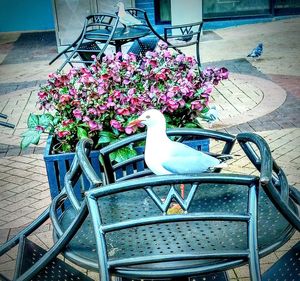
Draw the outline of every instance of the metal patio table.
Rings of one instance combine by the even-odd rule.
[[[98,186],[96,173],[86,158],[81,165],[85,173],[91,175],[94,188],[86,193],[85,200],[94,200],[93,209],[101,209],[102,220],[115,221],[116,228],[123,225],[123,220],[131,220],[136,221],[145,218],[158,216],[157,208],[153,205],[163,205],[164,200],[169,201],[171,197],[184,206],[188,206],[185,210],[191,213],[212,214],[215,219],[211,221],[190,221],[179,219],[178,223],[161,227],[157,224],[153,225],[142,222],[139,228],[130,228],[123,229],[117,233],[109,233],[108,254],[113,258],[124,260],[125,267],[120,266],[116,268],[118,275],[130,278],[143,278],[150,279],[171,277],[160,273],[180,267],[178,273],[185,274],[185,269],[192,276],[212,272],[227,270],[245,264],[249,255],[256,255],[256,251],[249,252],[245,251],[249,245],[249,239],[256,231],[248,225],[253,216],[249,199],[255,186],[255,197],[257,201],[257,237],[257,253],[260,258],[265,256],[276,250],[288,241],[295,232],[295,227],[292,221],[276,208],[265,188],[262,188],[270,179],[277,188],[281,188],[284,196],[287,182],[274,161],[273,166],[275,174],[271,175],[272,167],[269,148],[259,141],[259,149],[262,154],[262,161],[255,157],[252,150],[248,150],[248,139],[241,135],[236,137],[249,158],[260,172],[260,176],[245,175],[241,174],[205,173],[198,175],[176,175],[166,176],[162,179],[156,176],[147,176],[139,179],[127,180],[104,186]],[[99,267],[99,240],[97,245],[95,235],[96,229],[93,225],[89,214],[81,227],[64,252],[65,256],[82,267],[96,271],[103,271],[103,265]],[[202,192],[198,193],[194,191],[192,185],[186,185],[184,200],[180,195],[180,187],[176,187],[177,191],[166,188],[161,188],[163,180],[171,181],[173,176],[175,176],[177,184],[198,176]],[[176,253],[183,254],[195,251],[195,258],[187,258],[179,261],[161,262],[155,259],[162,253],[169,255]],[[76,210],[68,207],[59,218],[63,233],[70,223],[74,221]],[[144,182],[145,186],[141,188],[147,189],[146,185],[150,185],[158,196],[156,203],[144,197],[134,188],[142,183],[138,181]],[[135,256],[140,254],[155,257],[152,264],[135,263]],[[237,216],[238,220],[218,220],[218,214],[233,214]],[[224,260],[225,254],[232,249],[236,249],[238,258]],[[291,212],[298,215],[298,210],[293,200],[287,200]],[[98,201],[99,197],[109,195],[112,189],[111,197],[102,202]],[[241,228],[239,219],[248,223]],[[127,264],[133,256],[132,267]],[[114,268],[119,263],[111,261]],[[160,208],[160,217],[162,211],[167,211]],[[111,227],[104,227],[105,231]],[[143,270],[144,275],[140,275]]]
[[[150,34],[150,29],[144,26],[130,26],[126,27],[117,27],[112,38],[110,42],[110,44],[115,45],[116,51],[117,52],[121,52],[122,45],[126,44],[127,43],[146,36]],[[98,35],[97,37],[97,29],[95,32],[94,30],[90,36],[88,32],[87,32],[85,37],[90,40],[101,41],[101,37],[100,40]]]
[[[167,232],[163,232],[158,228],[145,227],[144,231],[134,232],[124,232],[123,235],[112,238],[114,241],[118,241],[120,249],[128,256],[135,251],[144,252],[151,251],[155,252],[164,251],[179,251],[183,252],[192,248],[196,251],[214,250],[218,251],[233,246],[238,248],[245,246],[247,234],[247,229],[239,227],[239,224],[232,223],[229,229],[227,224],[217,223],[200,224],[184,223],[170,227]],[[263,190],[261,189],[258,202],[258,247],[260,257],[266,256],[277,249],[290,239],[295,230],[277,210]],[[198,208],[198,212],[208,212],[212,213],[229,212],[244,212],[247,207],[247,189],[241,189],[239,185],[235,185],[229,186],[225,184],[210,184],[204,194],[195,197],[192,208]],[[77,264],[85,268],[97,271],[99,270],[97,258],[97,252],[92,223],[89,215],[78,232],[69,244],[64,254],[68,258]],[[142,202],[140,194],[131,193],[130,197],[126,196],[117,200],[112,197],[110,202],[106,202],[103,206],[107,212],[117,217],[122,216],[138,217],[142,214],[149,215],[156,211],[150,207],[150,202]],[[74,219],[76,212],[71,208],[66,210],[60,218],[60,224],[65,232],[64,226],[68,226]],[[218,260],[209,258],[199,261],[194,261],[195,265],[201,263],[206,266],[214,265]],[[244,264],[246,262],[242,260],[230,262],[226,266],[222,268],[224,270]],[[156,245],[164,245],[165,249],[154,248],[151,244],[154,240]],[[139,249],[133,248],[132,240],[136,240],[140,245]],[[117,208],[117,206],[122,206],[122,210]],[[189,187],[185,191],[189,193]],[[199,238],[195,239],[196,234]]]

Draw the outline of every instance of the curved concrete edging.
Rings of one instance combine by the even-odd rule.
[[[287,94],[285,90],[273,82],[272,81],[254,76],[234,73],[231,73],[231,75],[234,79],[249,83],[261,90],[263,94],[263,98],[260,103],[251,109],[236,116],[229,118],[225,118],[214,124],[213,127],[217,129],[226,128],[236,125],[245,123],[263,116],[272,112],[278,108],[283,104],[286,99]]]

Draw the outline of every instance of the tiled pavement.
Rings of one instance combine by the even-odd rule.
[[[300,119],[299,115],[300,95],[299,77],[300,73],[299,65],[300,41],[299,35],[300,19],[296,18],[262,24],[258,24],[218,30],[205,36],[201,44],[202,59],[205,65],[226,66],[231,72],[230,79],[217,87],[213,94],[213,100],[218,106],[220,114],[220,121],[213,125],[212,129],[229,132],[234,134],[245,131],[253,131],[265,137],[271,148],[274,158],[286,173],[290,184],[300,187],[299,169],[300,165]],[[55,70],[59,62],[49,67],[48,62],[56,53],[54,34],[50,33],[8,34],[0,35],[0,112],[7,114],[10,122],[16,124],[16,128],[12,129],[0,127],[0,243],[5,241],[25,225],[31,221],[47,207],[50,201],[49,191],[43,159],[44,141],[37,147],[31,147],[25,151],[19,150],[20,134],[26,127],[26,120],[30,112],[37,111],[35,107],[35,95],[39,84],[44,83],[49,73]],[[262,260],[262,270],[264,271],[300,238],[298,233],[286,245]],[[228,168],[232,171],[253,173],[254,169],[244,156],[233,160]],[[258,41],[263,41],[265,48],[264,57],[260,60],[254,61],[246,60],[245,56]],[[43,230],[35,235],[35,241],[44,247],[51,245],[51,230],[47,223]],[[10,254],[3,257],[0,262],[0,271],[10,275],[14,264],[15,251],[13,249]],[[246,266],[230,271],[230,275],[233,280],[249,280],[249,274]],[[87,273],[97,280],[95,273]]]

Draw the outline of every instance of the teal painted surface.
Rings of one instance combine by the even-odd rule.
[[[52,8],[52,0],[2,0],[0,2],[0,32],[28,31],[49,30],[54,30],[54,18]]]

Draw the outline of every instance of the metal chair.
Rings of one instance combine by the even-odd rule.
[[[0,246],[0,256],[4,255],[17,245],[18,247],[15,270],[13,280],[23,281],[24,280],[57,280],[78,280],[91,281],[92,279],[76,269],[71,265],[58,258],[58,255],[68,250],[70,242],[78,231],[86,220],[88,213],[87,207],[84,201],[81,203],[78,202],[73,192],[72,187],[78,180],[82,172],[76,155],[65,179],[65,187],[58,196],[54,198],[50,206],[36,219],[30,224],[5,243]],[[50,217],[54,231],[55,240],[53,244],[49,249],[45,249],[36,244],[32,239],[37,230],[43,227],[44,224]],[[61,217],[67,214],[67,209],[72,209],[72,218],[67,225],[61,225],[59,216]],[[0,274],[0,280],[10,280],[7,276]],[[92,173],[85,173],[88,178],[92,177]],[[100,186],[101,182],[96,182],[96,186]]]
[[[300,206],[300,192],[296,188],[289,185],[284,171],[280,168],[272,157],[270,148],[266,141],[260,136],[254,133],[241,133],[236,136],[237,140],[250,160],[260,173],[261,175],[261,186],[271,199],[273,203],[288,221],[300,232],[300,218],[299,214]]]
[[[14,128],[15,126],[16,125],[6,122],[0,121],[0,126],[2,126],[10,128]],[[0,118],[7,119],[8,116],[5,114],[0,113]]]
[[[88,139],[83,139],[77,144],[75,156],[69,169],[65,176],[63,190],[52,200],[51,204],[38,218],[8,241],[0,246],[0,257],[14,247],[18,245],[18,251],[15,271],[13,280],[56,280],[76,280],[91,281],[92,279],[63,261],[56,256],[63,254],[67,259],[84,268],[91,268],[88,258],[82,262],[82,258],[90,255],[91,249],[86,245],[82,245],[82,241],[92,230],[91,222],[89,225],[88,211],[86,203],[83,196],[86,189],[98,187],[102,185],[102,181],[94,171],[88,159],[92,146],[92,141]],[[50,217],[52,223],[54,243],[50,249],[43,249],[30,239],[30,235],[34,234]],[[80,200],[73,188],[81,181],[82,195]],[[0,274],[0,280],[10,280],[1,274]],[[85,184],[82,180],[83,172],[86,180],[89,184]],[[95,256],[94,263],[96,268],[98,268]]]
[[[145,55],[147,51],[154,51],[159,40],[161,40],[165,41],[164,37],[159,34],[154,28],[151,23],[147,14],[144,10],[136,8],[130,8],[125,10],[141,22],[141,26],[143,26],[149,28],[150,34],[150,35],[135,40],[131,46],[128,51],[128,53],[132,53],[136,54],[138,59],[140,59]]]
[[[84,26],[79,36],[71,45],[66,48],[55,57],[49,64],[51,64],[61,56],[64,55],[66,58],[62,65],[58,69],[59,72],[66,66],[64,65],[70,64],[73,68],[73,64],[78,63],[88,66],[92,64],[94,60],[90,56],[95,56],[99,59],[101,59],[113,36],[115,31],[118,24],[119,19],[116,15],[103,13],[101,14],[95,14],[87,16],[85,20]]]
[[[203,174],[199,175],[182,175],[152,176],[110,184],[101,188],[88,191],[86,197],[95,232],[100,270],[101,281],[110,280],[111,276],[117,276],[142,279],[177,278],[182,281],[189,276],[197,275],[209,272],[216,272],[249,262],[252,280],[260,280],[260,270],[258,260],[260,255],[282,239],[286,239],[285,235],[280,234],[281,237],[276,237],[276,243],[269,225],[266,230],[260,217],[261,224],[257,230],[257,213],[264,209],[266,201],[258,197],[259,183],[260,179],[254,176],[221,174]],[[184,184],[190,190],[187,198],[183,199],[179,194],[180,184]],[[268,231],[267,235],[260,236],[263,231]]]
[[[197,60],[199,67],[201,66],[200,51],[200,37],[202,30],[203,22],[197,22],[193,23],[178,25],[174,25],[169,27],[165,27],[164,30],[164,41],[168,42],[169,47],[175,48],[178,51],[179,48],[195,45],[195,48]]]
[[[300,279],[300,242],[299,242],[295,245],[289,250],[262,275],[262,281],[273,281],[277,280],[279,281],[283,280],[290,281],[296,281]]]
[[[100,150],[101,163],[102,163],[104,171],[104,178],[105,184],[113,183],[117,181],[124,180],[151,175],[152,173],[147,167],[144,161],[144,150],[143,146],[146,138],[146,133],[140,133],[106,146]],[[208,145],[210,140],[215,140],[219,141],[222,148],[220,152],[222,154],[230,154],[236,138],[232,135],[210,130],[183,128],[178,128],[176,129],[168,129],[167,132],[168,136],[179,141],[183,142],[192,147],[210,154]],[[125,147],[130,146],[135,147],[136,155],[125,161],[117,163],[113,161],[112,154],[120,152]],[[216,170],[218,173],[220,170]]]
[[[298,231],[300,231],[300,217],[299,213],[300,207],[300,191],[294,187],[289,185],[285,174],[272,157],[270,148],[266,141],[260,136],[254,133],[241,133],[236,136],[237,140],[250,160],[260,173],[260,185],[273,203],[279,211],[292,226]],[[300,242],[299,242],[265,272],[262,277],[262,281],[285,280],[299,280],[300,276]]]

